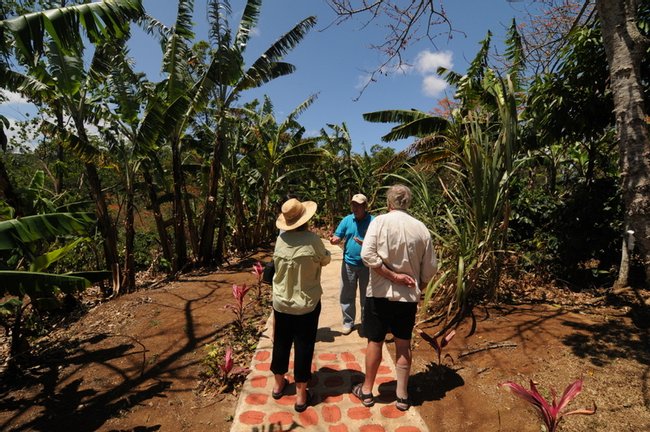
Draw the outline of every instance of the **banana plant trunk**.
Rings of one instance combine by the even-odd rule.
[[[20,200],[13,187],[13,185],[10,179],[3,160],[3,157],[0,157],[0,198],[4,199],[15,211],[15,216],[18,217],[23,215],[22,208],[20,204]]]
[[[107,206],[104,194],[102,190],[101,183],[96,167],[93,163],[87,162],[85,166],[92,198],[95,202],[95,210],[100,231],[104,239],[103,244],[107,269],[112,269],[114,264],[118,264],[119,260],[117,244],[117,235],[115,227],[112,222]]]
[[[197,260],[199,248],[198,232],[195,223],[194,212],[191,206],[190,199],[190,194],[188,193],[187,186],[185,182],[183,182],[185,214],[186,214],[191,248],[193,257],[195,261]]]
[[[54,190],[57,195],[63,192],[64,171],[63,167],[64,159],[64,154],[63,139],[65,128],[63,114],[63,112],[61,108],[57,106],[56,108],[56,119],[58,132],[57,155],[57,162],[55,168],[55,175]]]
[[[644,105],[643,77],[640,64],[647,54],[648,38],[641,34],[638,27],[638,10],[641,3],[637,0],[596,0],[596,6],[600,20],[604,46],[609,66],[620,158],[620,166],[624,207],[624,226],[628,227],[645,272],[645,282],[650,284],[650,140],[647,121],[648,115]],[[616,285],[625,286],[629,284],[629,280],[623,280],[623,276],[627,276],[628,272],[621,271]],[[622,266],[626,265],[622,258]]]
[[[233,209],[235,216],[235,223],[237,227],[236,235],[233,241],[240,251],[248,251],[251,245],[250,236],[250,231],[245,228],[247,221],[246,212],[244,208],[244,202],[242,198],[240,189],[237,183],[233,182],[231,186],[233,190]]]
[[[134,291],[136,287],[135,280],[135,270],[134,247],[135,232],[134,223],[134,200],[133,179],[129,177],[127,181],[126,212],[125,219],[125,257],[124,278],[126,285],[124,288],[126,292],[130,292]]]
[[[174,273],[182,270],[187,263],[187,250],[184,219],[183,200],[183,176],[181,163],[180,144],[177,139],[171,143],[172,153],[173,196],[174,239],[174,257],[172,267]]]
[[[208,265],[212,262],[214,255],[214,249],[213,247],[216,221],[217,198],[219,179],[221,175],[221,159],[225,148],[218,132],[213,147],[213,154],[211,162],[208,183],[208,191],[204,207],[204,211],[199,250],[199,262],[203,265]]]
[[[164,259],[169,263],[171,263],[173,259],[170,241],[167,232],[158,199],[158,193],[149,169],[145,168],[143,171],[143,176],[146,184],[151,205],[160,241],[162,251]]]
[[[215,258],[218,263],[222,263],[225,258],[225,246],[224,248],[226,232],[227,224],[226,212],[227,204],[227,194],[224,192],[222,197],[219,228],[216,247],[215,250]]]
[[[266,218],[267,210],[269,206],[269,200],[270,180],[271,174],[269,174],[264,180],[260,202],[260,206],[255,228],[254,233],[253,244],[260,244],[262,241],[266,226]]]

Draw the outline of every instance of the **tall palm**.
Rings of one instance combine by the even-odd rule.
[[[135,199],[135,184],[140,171],[145,171],[145,180],[149,189],[153,186],[149,171],[159,163],[156,153],[161,130],[162,118],[161,106],[153,84],[147,81],[143,73],[135,73],[132,69],[124,46],[115,52],[114,65],[103,89],[98,89],[104,107],[106,122],[100,130],[110,148],[121,175],[126,197],[125,228],[125,242],[124,289],[127,291],[135,289],[135,270],[134,249],[135,229],[134,225]],[[166,260],[171,260],[171,249],[155,192],[150,189],[149,194],[164,256]]]
[[[353,194],[360,190],[358,185],[354,178],[357,159],[352,157],[352,141],[346,123],[340,125],[332,124],[327,125],[331,132],[321,129],[319,138],[322,143],[320,149],[322,153],[321,168],[323,172],[322,176],[324,195],[323,199],[325,203],[329,227],[334,227],[335,218],[341,216],[341,213],[347,211],[347,205]]]
[[[276,78],[292,73],[296,68],[292,65],[281,61],[284,56],[296,46],[316,23],[316,17],[307,17],[282,36],[248,67],[246,68],[244,56],[253,29],[258,23],[262,0],[248,0],[245,7],[237,29],[234,35],[227,19],[232,14],[228,0],[210,0],[209,5],[209,17],[211,25],[210,38],[213,45],[210,63],[197,91],[195,100],[210,97],[214,110],[216,128],[214,141],[212,147],[207,195],[205,200],[200,242],[199,259],[205,264],[209,263],[213,256],[213,245],[217,214],[216,200],[221,173],[221,161],[228,145],[225,128],[232,108],[244,91],[258,87]]]
[[[38,57],[43,54],[50,40],[61,49],[67,52],[79,50],[82,44],[81,29],[92,43],[98,43],[106,39],[121,36],[130,20],[138,19],[144,12],[140,0],[108,0],[95,3],[78,5],[31,13],[0,21],[0,87],[12,89],[12,84],[6,79],[11,66],[6,62],[12,55],[23,65],[35,65]],[[0,192],[8,199],[12,201],[12,205],[20,212],[20,206],[1,160],[0,161]],[[6,137],[4,129],[8,126],[3,116],[0,122],[0,141],[4,150],[6,143]],[[61,111],[55,109],[55,117]]]
[[[303,139],[305,128],[296,121],[297,117],[308,108],[316,99],[317,95],[312,95],[295,108],[282,122],[278,124],[273,114],[273,109],[269,99],[265,97],[265,102],[256,117],[258,122],[253,126],[258,146],[256,153],[256,160],[262,184],[260,190],[260,203],[254,238],[254,244],[263,241],[268,229],[268,211],[270,207],[270,198],[274,188],[281,179],[309,169],[309,163],[317,159],[318,155],[314,150],[315,139]]]
[[[94,44],[110,39],[122,37],[130,21],[140,18],[144,13],[141,0],[105,0],[98,2],[71,6],[31,13],[17,17],[0,21],[0,53],[6,55],[13,50],[15,56],[19,58],[21,63],[33,63],[35,58],[44,52],[48,40],[52,40],[64,51],[78,50],[82,45],[81,28],[85,31],[85,36]],[[4,63],[4,58],[0,57],[0,64]]]
[[[157,117],[152,117],[152,127],[155,123],[162,129],[161,133],[166,139],[171,150],[172,158],[174,244],[174,257],[172,263],[172,268],[175,272],[180,270],[187,264],[187,249],[185,228],[186,216],[183,203],[184,177],[182,166],[182,138],[196,110],[196,106],[192,104],[191,93],[197,91],[192,89],[197,85],[192,79],[188,66],[191,55],[190,47],[194,36],[192,18],[194,0],[179,0],[175,24],[170,28],[148,15],[145,19],[147,32],[159,36],[163,51],[162,70],[166,77],[156,87],[156,93],[162,112],[162,123],[159,124]]]

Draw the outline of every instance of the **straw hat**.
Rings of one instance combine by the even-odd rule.
[[[281,212],[276,221],[276,227],[282,230],[288,231],[299,227],[308,221],[315,213],[318,205],[312,201],[301,202],[294,198],[287,200],[282,206]]]

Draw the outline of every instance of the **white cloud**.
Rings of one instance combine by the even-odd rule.
[[[1,90],[3,95],[8,100],[4,103],[21,104],[26,104],[31,103],[21,95],[17,93],[8,91],[6,90]]]
[[[355,86],[355,90],[360,90],[366,87],[370,82],[372,78],[371,74],[364,74],[358,76],[357,83]]]
[[[452,58],[454,54],[450,51],[432,52],[427,50],[423,50],[416,56],[415,65],[416,70],[422,74],[435,73],[439,66],[449,69],[453,67]]]
[[[435,97],[439,96],[448,86],[447,82],[436,76],[431,75],[424,77],[422,87],[423,91],[426,96]]]

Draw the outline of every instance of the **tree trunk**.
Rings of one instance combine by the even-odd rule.
[[[163,256],[168,263],[171,263],[173,259],[172,254],[171,246],[162,214],[155,184],[148,168],[144,168],[143,171],[143,175],[145,182],[147,185],[148,193],[158,233],[160,240]]]
[[[226,214],[227,200],[227,196],[224,192],[223,195],[221,205],[220,219],[219,230],[217,240],[215,257],[218,263],[223,262],[225,256],[224,251],[225,238],[227,221]]]
[[[625,224],[634,234],[635,244],[645,270],[645,281],[650,284],[650,140],[648,134],[640,65],[646,53],[648,41],[638,30],[636,16],[638,8],[638,0],[597,0],[596,5],[601,24],[604,46],[608,61],[619,145],[621,177],[625,210]],[[628,285],[629,281],[619,278],[616,285]]]
[[[56,106],[56,116],[57,128],[59,132],[58,135],[59,142],[57,144],[57,161],[55,167],[55,176],[54,189],[56,194],[59,194],[63,192],[64,171],[63,166],[64,157],[63,138],[65,129],[62,109]]]
[[[173,268],[173,272],[177,272],[183,269],[187,262],[187,250],[185,234],[182,190],[183,180],[183,176],[181,163],[180,144],[178,141],[171,142],[172,156],[173,194],[174,241],[175,247],[174,253]]]
[[[127,182],[126,213],[125,218],[125,266],[124,271],[125,289],[128,293],[134,291],[136,287],[135,282],[135,270],[134,247],[135,230],[134,227],[134,202],[133,179],[129,178]],[[127,174],[132,176],[132,173]]]
[[[14,189],[10,179],[3,160],[4,156],[0,156],[0,198],[6,201],[8,205],[14,209],[16,217],[23,216],[22,207],[20,204],[20,200]]]
[[[94,164],[90,163],[85,163],[91,195],[95,203],[95,209],[99,227],[104,240],[103,244],[107,269],[112,269],[114,264],[119,264],[119,259],[117,244],[117,233],[110,217],[104,195],[102,190],[101,183],[97,170]]]
[[[187,220],[188,228],[190,239],[190,243],[193,257],[196,261],[198,259],[199,245],[198,234],[194,219],[194,213],[191,206],[190,200],[190,196],[187,190],[187,186],[183,180],[183,192],[184,190],[183,199],[185,208],[185,212]]]
[[[221,158],[224,146],[221,139],[217,133],[213,149],[213,154],[210,166],[210,170],[208,184],[208,192],[205,203],[199,250],[199,261],[204,265],[209,265],[213,258],[213,247],[215,227],[216,211],[216,203],[219,179],[221,175]]]

